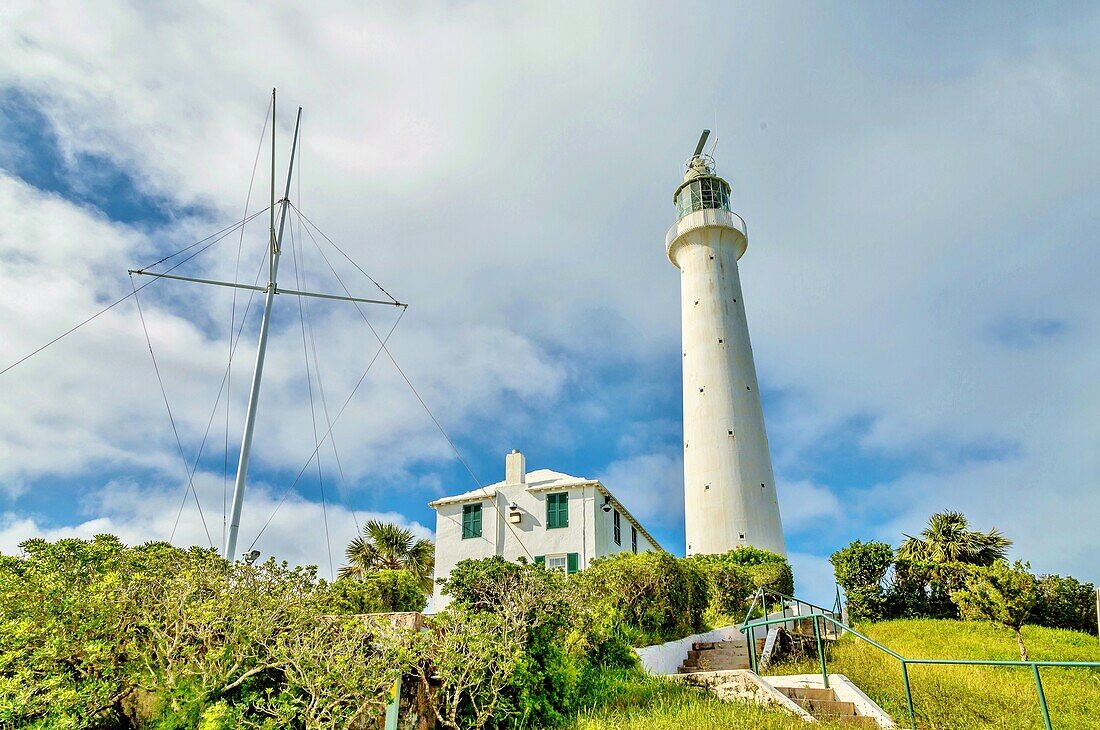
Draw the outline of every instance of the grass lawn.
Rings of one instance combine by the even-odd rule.
[[[917,725],[923,730],[985,729],[1024,730],[1044,728],[1030,668],[922,666],[909,666]],[[1013,632],[984,623],[934,620],[899,620],[856,626],[863,633],[906,657],[1016,660],[1020,659]],[[903,727],[909,726],[899,661],[848,634],[829,652],[828,671],[847,675]],[[1047,668],[1040,671],[1054,730],[1095,730],[1100,727],[1100,670]],[[1083,633],[1026,626],[1023,633],[1031,660],[1100,661],[1100,646],[1096,637]],[[784,674],[820,671],[816,661],[798,661],[774,667],[773,673]]]
[[[596,706],[580,714],[567,730],[740,730],[804,730],[809,726],[800,719],[778,708],[770,709],[753,704],[721,701],[704,690],[684,686],[672,681],[645,676],[638,672],[609,672],[600,679],[606,685],[600,688],[601,701]],[[822,723],[812,727],[830,730],[842,727],[829,723]]]

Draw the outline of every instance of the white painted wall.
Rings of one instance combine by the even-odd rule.
[[[681,271],[686,554],[719,553],[747,544],[786,555],[774,479],[737,264],[748,243],[742,219],[725,210],[703,210],[686,215],[668,232],[668,257]]]

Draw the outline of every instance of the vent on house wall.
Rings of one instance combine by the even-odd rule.
[[[738,538],[744,540],[746,537],[745,533],[740,533]]]
[[[720,344],[723,343],[723,339],[722,338],[718,338],[718,341]]]

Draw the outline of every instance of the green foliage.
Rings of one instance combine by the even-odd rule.
[[[779,563],[786,564],[787,560],[778,554],[749,545],[745,545],[729,551],[719,556],[726,563],[745,567]]]
[[[855,589],[881,586],[888,570],[894,559],[894,551],[888,544],[880,542],[863,542],[856,540],[843,549],[833,553],[830,559],[838,583],[846,592]]]
[[[1042,626],[1088,632],[1093,634],[1097,634],[1096,595],[1095,585],[1088,583],[1083,583],[1072,577],[1064,577],[1056,575],[1040,576],[1037,582],[1038,599],[1027,622]]]
[[[440,579],[441,591],[451,597],[452,602],[470,611],[496,611],[499,607],[498,598],[520,584],[525,566],[508,561],[498,555],[484,559],[467,559],[458,562],[446,579]]]
[[[952,600],[958,605],[962,617],[969,620],[986,620],[1013,630],[1016,635],[1022,660],[1027,660],[1028,656],[1020,629],[1031,613],[1038,596],[1035,577],[1030,573],[1028,565],[1020,562],[1010,565],[1005,561],[999,561],[990,566],[971,567],[966,574],[965,587],[951,593]]]
[[[744,546],[718,555],[697,555],[686,559],[702,570],[708,581],[709,603],[706,616],[709,624],[739,622],[743,619],[753,595],[758,588],[763,587],[789,595],[793,594],[793,574],[788,562],[780,555],[750,546]]]
[[[358,578],[343,577],[328,585],[328,605],[333,613],[350,614],[397,612],[418,612],[423,610],[427,603],[427,597],[416,577],[406,570],[381,570],[366,571]]]
[[[739,566],[726,564],[719,561],[697,561],[707,578],[709,590],[708,618],[715,617],[708,622],[719,621],[718,616],[732,617],[735,622],[743,620],[751,597],[758,587],[747,569]]]
[[[422,675],[422,686],[429,692],[436,719],[448,727],[543,727],[561,723],[576,705],[579,694],[579,676],[587,661],[584,646],[570,647],[570,624],[575,621],[576,605],[568,600],[567,577],[559,571],[549,571],[540,565],[511,563],[497,556],[489,559],[460,561],[440,586],[452,599],[446,610],[432,620],[433,631],[443,628],[458,634],[476,632],[472,637],[451,645],[445,637],[432,641],[425,667],[451,667],[450,673],[442,676],[442,685],[433,691],[434,678]],[[492,628],[486,640],[501,643],[504,655],[490,655],[479,665],[463,657],[464,645],[479,646],[478,629]]]
[[[27,541],[22,556],[0,559],[0,726],[85,727],[155,726],[160,727],[342,727],[381,711],[385,688],[413,665],[409,636],[355,617],[328,616],[331,594],[312,568],[291,568],[271,560],[257,567],[224,561],[211,549],[182,550],[160,542],[128,548],[111,535],[90,540]]]
[[[908,536],[898,549],[897,558],[934,563],[962,563],[974,565],[988,566],[999,560],[1004,560],[1013,542],[1004,536],[995,528],[985,532],[970,530],[967,518],[960,512],[947,511],[930,516],[928,527],[917,537]]]
[[[363,526],[362,533],[351,541],[344,552],[349,565],[340,569],[340,578],[363,578],[369,573],[379,570],[403,570],[412,574],[425,594],[431,594],[433,587],[432,575],[434,568],[434,545],[427,539],[416,539],[411,531],[394,524],[371,520]]]
[[[692,560],[679,560],[664,552],[622,553],[594,560],[587,569],[573,576],[571,587],[576,599],[594,618],[594,624],[619,625],[623,631],[632,633],[636,642],[646,643],[683,637],[704,630],[704,613],[709,603],[709,590],[704,572]]]
[[[744,567],[755,586],[764,588],[779,592],[789,596],[794,594],[794,584],[793,573],[790,565],[784,562],[748,566]]]

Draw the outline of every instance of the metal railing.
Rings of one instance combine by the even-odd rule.
[[[1100,662],[986,660],[907,658],[848,626],[823,609],[802,618],[812,618],[818,655],[824,687],[829,688],[826,658],[820,623],[828,622],[841,632],[848,632],[901,662],[900,663],[909,719],[912,730],[917,730],[909,672],[909,664],[1027,667],[1031,669],[1046,730],[1052,730],[1050,715],[1039,671],[1040,667],[1085,668],[1100,669]],[[749,615],[740,627],[742,633],[748,632],[746,637],[749,648],[750,664],[753,671],[758,671],[752,630],[760,626],[769,626],[791,621],[787,617],[769,618],[765,615],[763,619],[751,620]]]
[[[839,588],[833,608],[826,608],[771,589],[761,587],[755,593],[746,613],[743,624],[749,621],[753,616],[753,612],[758,606],[762,607],[764,618],[778,610],[788,623],[793,623],[795,619],[809,618],[814,611],[824,614],[830,614],[835,618],[842,618]],[[791,619],[786,619],[788,609],[792,611]],[[774,603],[769,604],[768,598],[773,599]],[[802,609],[810,609],[805,614]]]

